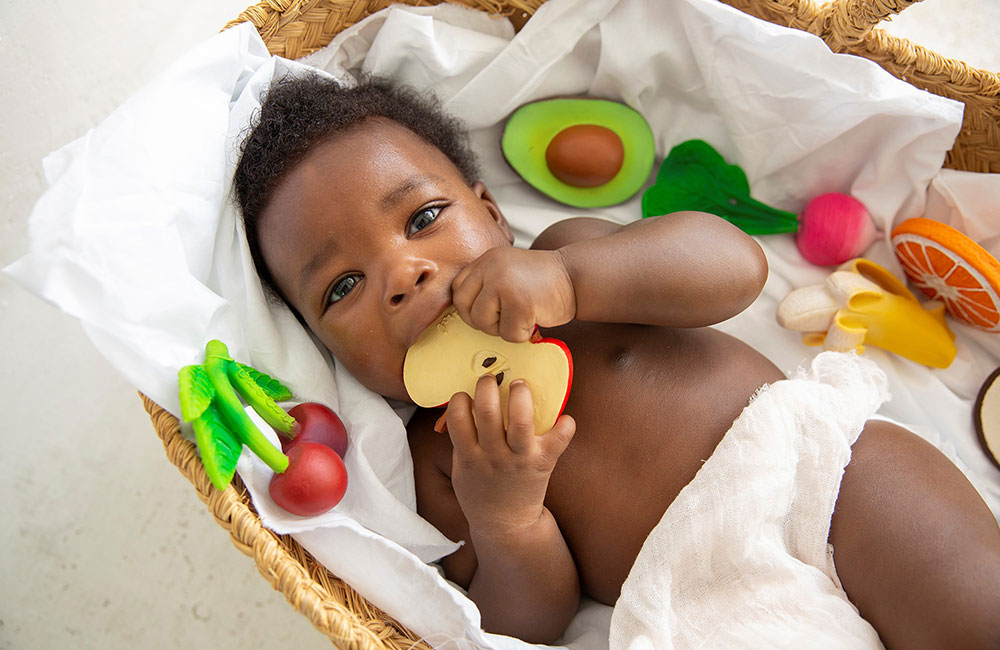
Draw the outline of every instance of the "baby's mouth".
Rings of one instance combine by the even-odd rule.
[[[441,304],[436,308],[428,310],[423,318],[414,318],[414,326],[407,338],[407,349],[413,346],[423,333],[430,327],[437,325],[451,317],[459,317],[452,303],[448,300]]]

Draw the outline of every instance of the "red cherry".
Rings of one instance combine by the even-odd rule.
[[[345,425],[336,413],[324,405],[317,403],[307,402],[295,406],[287,412],[296,420],[295,429],[298,433],[291,439],[279,435],[282,451],[287,454],[291,447],[302,442],[309,442],[318,443],[331,448],[343,459],[348,446],[348,439]]]
[[[317,443],[301,442],[292,446],[288,453],[289,463],[287,469],[282,473],[274,475],[269,485],[269,494],[276,504],[290,513],[302,516],[311,516],[326,512],[340,502],[346,492],[347,484],[347,471],[342,459],[331,448]]]

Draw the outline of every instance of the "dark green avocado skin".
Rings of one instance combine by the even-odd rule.
[[[655,159],[655,148],[653,134],[646,120],[636,111],[621,102],[592,98],[557,98],[537,101],[521,106],[508,118],[501,140],[501,148],[508,163],[526,182],[539,191],[557,201],[577,208],[597,208],[619,204],[634,196],[648,180]],[[547,166],[545,153],[551,140],[564,129],[578,124],[594,124],[613,130],[623,142],[624,160],[618,174],[605,184],[594,187],[577,187],[563,182],[554,176]]]

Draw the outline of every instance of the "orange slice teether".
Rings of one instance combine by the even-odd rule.
[[[958,230],[940,222],[924,218],[912,218],[904,221],[892,231],[891,236],[896,255],[910,281],[931,299],[942,300],[951,315],[969,325],[992,332],[1000,332],[1000,262],[973,240]]]

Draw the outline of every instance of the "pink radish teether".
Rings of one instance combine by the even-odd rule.
[[[739,166],[729,164],[707,141],[690,140],[674,146],[661,165],[654,184],[645,190],[642,199],[642,216],[646,218],[690,210],[707,212],[728,220],[748,234],[756,236],[795,232],[799,250],[805,259],[816,265],[837,265],[862,254],[877,236],[871,217],[863,204],[848,195],[837,193],[823,194],[811,200],[801,215],[769,206],[753,198],[746,175]]]
[[[799,229],[796,235],[796,242],[803,257],[813,264],[824,266],[837,265],[862,254],[878,235],[868,211],[862,203],[850,196],[839,193],[827,193],[812,199],[807,205],[800,218]]]

